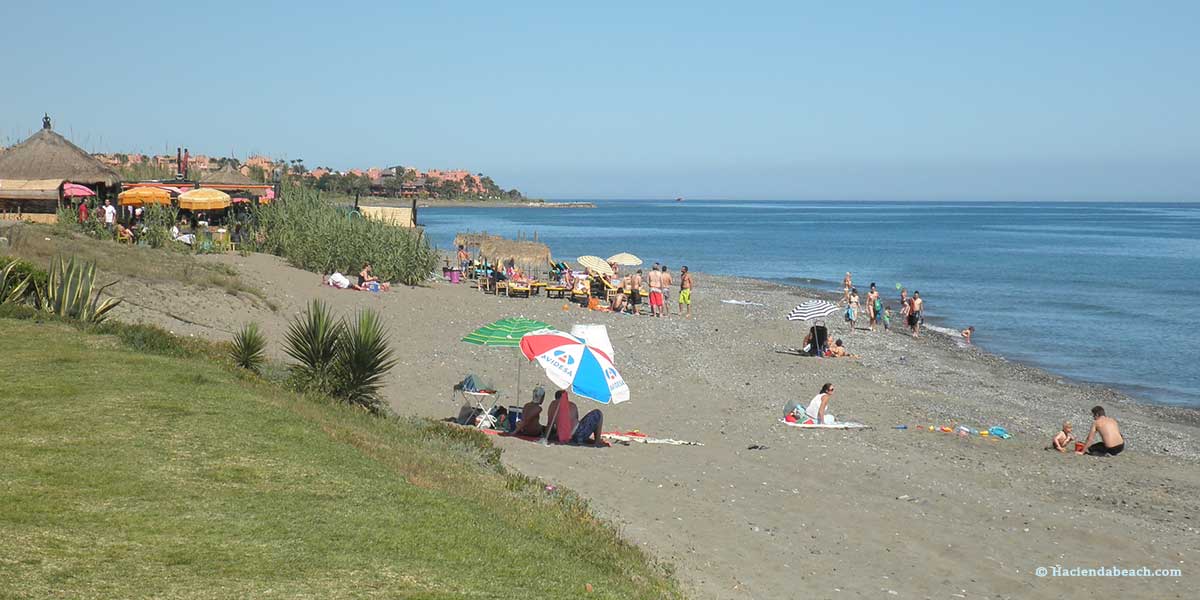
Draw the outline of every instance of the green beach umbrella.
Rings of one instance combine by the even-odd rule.
[[[482,346],[508,348],[519,348],[522,337],[526,334],[538,330],[551,328],[548,323],[522,317],[509,317],[479,328],[462,338],[463,342]],[[521,371],[521,355],[518,351],[518,364],[517,387],[515,397],[519,402]]]

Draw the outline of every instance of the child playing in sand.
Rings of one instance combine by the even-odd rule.
[[[1075,442],[1075,438],[1072,433],[1072,426],[1070,422],[1064,422],[1061,431],[1056,434],[1052,439],[1052,444],[1046,447],[1046,450],[1054,449],[1059,452],[1063,453],[1067,452],[1070,445]]]

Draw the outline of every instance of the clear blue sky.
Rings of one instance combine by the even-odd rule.
[[[2,2],[4,76],[0,82],[0,143],[10,144],[35,130],[44,110],[56,119],[56,128],[90,150],[161,152],[179,145],[213,155],[261,153],[339,168],[399,164],[480,171],[535,196],[848,199],[1062,199],[1195,200],[1200,191],[1200,2],[870,2],[866,3],[738,2],[479,2],[242,2]]]

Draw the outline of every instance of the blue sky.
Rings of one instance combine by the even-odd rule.
[[[210,2],[205,12],[195,3],[2,2],[4,80],[0,85],[0,143],[11,144],[36,129],[43,110],[52,113],[58,130],[90,150],[161,152],[179,146],[214,155],[261,153],[339,168],[394,164],[478,170],[534,196],[836,199],[1195,200],[1200,192],[1200,2],[880,2],[859,4],[802,2],[412,3],[301,2]]]

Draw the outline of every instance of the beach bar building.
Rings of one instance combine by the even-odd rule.
[[[57,209],[64,181],[86,186],[96,192],[99,198],[115,198],[120,189],[120,174],[97,160],[52,129],[50,118],[46,116],[39,131],[22,142],[0,153],[0,213],[13,214],[54,214]]]

